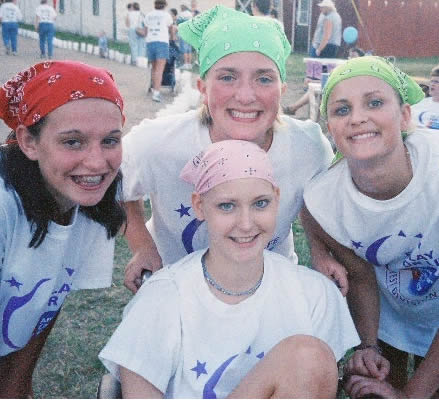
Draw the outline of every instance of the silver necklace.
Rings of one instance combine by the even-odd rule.
[[[201,259],[202,268],[204,277],[209,284],[219,291],[226,295],[231,296],[242,296],[251,295],[255,293],[260,286],[262,282],[263,277],[263,273],[258,281],[255,286],[247,290],[240,292],[233,292],[226,289],[221,286],[212,278],[207,269],[205,258],[205,253]]]

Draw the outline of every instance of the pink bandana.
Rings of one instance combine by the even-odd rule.
[[[273,169],[267,153],[257,145],[251,142],[238,140],[226,140],[211,144],[207,149],[196,156],[185,165],[180,174],[180,178],[189,183],[195,185],[195,192],[201,194],[208,191],[217,185],[232,180],[244,178],[258,178],[266,180],[276,186],[273,175]]]
[[[14,130],[21,124],[29,127],[60,106],[70,101],[87,98],[101,98],[115,103],[123,113],[123,100],[111,74],[106,70],[75,61],[50,61],[39,63],[19,73],[4,84],[0,90],[0,118],[4,120],[7,125]]]

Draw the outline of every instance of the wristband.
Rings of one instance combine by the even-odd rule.
[[[378,353],[381,355],[382,355],[382,351],[381,347],[377,344],[372,345],[363,343],[359,345],[355,347],[354,346],[354,350],[362,350],[369,349],[369,348],[373,349]]]

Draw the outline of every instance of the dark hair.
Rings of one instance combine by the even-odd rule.
[[[155,0],[154,5],[155,9],[163,9],[165,8],[167,4],[166,0]]]
[[[132,5],[133,9],[137,11],[141,10],[140,9],[140,6],[138,2],[134,2]]]
[[[260,12],[265,15],[269,15],[271,7],[271,0],[253,0],[253,4],[257,7]]]
[[[179,15],[178,14],[178,13],[177,9],[173,8],[171,8],[170,11],[171,14],[175,16]]]
[[[278,19],[278,11],[274,8],[272,8],[270,12],[270,14],[273,18]]]
[[[362,49],[358,47],[354,47],[349,49],[349,52],[353,52],[357,53],[359,57],[361,57],[365,56],[365,51]]]
[[[27,219],[34,231],[29,247],[37,248],[44,240],[48,232],[49,223],[54,220],[59,209],[57,202],[47,188],[39,168],[38,162],[30,160],[21,150],[17,143],[11,143],[0,147],[0,173],[8,189],[13,189],[20,199]],[[122,175],[120,171],[107,190],[100,202],[93,206],[80,206],[79,210],[89,218],[105,227],[108,239],[115,236],[126,220],[126,214],[118,199],[121,195],[122,181]],[[41,120],[27,128],[33,137],[38,137],[46,121],[44,116]],[[7,142],[16,138],[14,131],[10,133]]]
[[[431,74],[430,75],[435,77],[439,77],[439,65],[438,65],[434,67],[433,67],[431,71]]]
[[[128,3],[127,5],[127,9],[130,10],[132,7],[133,6],[132,3]]]

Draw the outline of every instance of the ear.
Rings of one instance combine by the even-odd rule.
[[[203,196],[198,193],[194,192],[192,194],[192,207],[198,220],[202,221],[205,220],[203,209],[203,204],[202,197]]]
[[[25,125],[19,125],[15,131],[18,143],[21,150],[30,160],[35,161],[38,159],[38,138],[34,137],[29,131]]]
[[[198,76],[197,83],[197,87],[203,99],[202,102],[204,105],[208,105],[207,98],[207,91],[206,84],[205,80],[204,80],[199,77]]]
[[[403,131],[408,131],[411,125],[411,108],[409,104],[403,104],[401,107],[401,123],[400,130]]]

